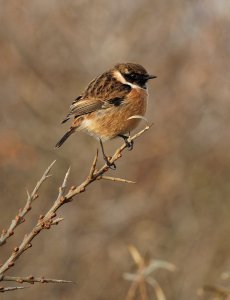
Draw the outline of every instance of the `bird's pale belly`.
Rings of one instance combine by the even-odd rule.
[[[146,111],[147,103],[147,94],[146,90],[141,89],[141,91],[135,91],[131,92],[129,98],[125,100],[120,106],[114,106],[110,108],[91,113],[84,120],[80,129],[86,130],[89,134],[101,139],[105,141],[106,140],[114,138],[120,134],[125,134],[133,130],[137,126],[141,119],[141,118],[128,118],[135,116],[144,116]]]

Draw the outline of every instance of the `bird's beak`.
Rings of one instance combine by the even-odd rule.
[[[150,80],[148,79],[153,79],[157,78],[157,76],[151,75],[147,75],[147,79]]]

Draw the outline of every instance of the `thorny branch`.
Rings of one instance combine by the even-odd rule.
[[[37,278],[32,276],[24,277],[13,277],[5,276],[6,271],[13,267],[15,263],[23,253],[31,247],[32,247],[32,241],[43,229],[49,229],[54,225],[58,225],[64,218],[57,217],[56,213],[61,206],[72,201],[75,196],[85,191],[87,186],[94,182],[94,181],[103,179],[128,183],[132,183],[131,181],[124,179],[107,176],[103,176],[109,169],[105,163],[99,170],[96,169],[98,158],[98,150],[93,161],[88,177],[78,186],[71,187],[65,195],[65,192],[70,171],[70,168],[66,174],[62,184],[59,189],[59,193],[51,208],[47,212],[45,215],[41,215],[38,220],[37,223],[29,233],[25,235],[20,245],[14,248],[13,252],[9,257],[0,267],[0,281],[14,281],[20,283],[26,282],[30,283],[41,282],[70,283],[71,281],[43,278],[45,277]],[[13,234],[14,229],[20,224],[31,207],[31,203],[36,199],[38,190],[41,185],[50,175],[48,175],[54,163],[54,161],[45,172],[41,179],[37,184],[31,195],[28,194],[26,205],[19,213],[13,221],[8,230],[3,232],[1,237],[2,245],[9,236]],[[113,163],[122,157],[122,153],[127,146],[125,143],[120,147],[118,148],[110,159],[110,163]],[[151,127],[149,125],[129,139],[133,141],[139,137]],[[18,287],[0,287],[0,292],[12,291],[18,289]]]
[[[6,276],[2,276],[2,281],[11,281],[19,283],[23,283],[24,282],[28,283],[33,284],[37,282],[42,283],[72,283],[72,281],[65,280],[55,279],[40,277],[35,277],[31,275],[30,276],[20,277]]]
[[[7,239],[14,234],[14,230],[21,224],[25,221],[25,217],[27,213],[31,210],[31,205],[38,197],[38,191],[41,186],[46,179],[50,177],[49,173],[55,162],[55,161],[51,163],[51,164],[46,170],[39,181],[37,183],[34,189],[30,195],[28,191],[27,192],[27,200],[25,205],[23,209],[20,209],[18,213],[12,221],[8,229],[3,229],[0,238],[0,246],[1,246],[6,243]]]

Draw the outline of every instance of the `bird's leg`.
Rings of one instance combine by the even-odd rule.
[[[127,136],[120,134],[118,136],[124,139],[126,145],[128,150],[130,151],[134,148],[133,147],[134,142],[131,140],[130,139],[130,133],[129,131],[129,136]]]
[[[105,153],[102,141],[100,140],[102,139],[99,139],[102,151],[103,157],[107,165],[110,169],[115,170],[116,168],[116,166],[114,162],[112,163],[111,163]]]

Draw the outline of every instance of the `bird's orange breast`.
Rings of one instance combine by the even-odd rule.
[[[79,128],[88,131],[88,133],[99,138],[103,140],[107,140],[115,137],[120,134],[125,134],[132,130],[137,126],[141,119],[136,118],[128,119],[133,116],[142,116],[145,114],[147,106],[147,99],[148,95],[146,90],[139,88],[132,88],[131,92],[127,95],[121,105],[108,108],[104,110],[100,110],[89,114],[85,116],[84,120]]]

